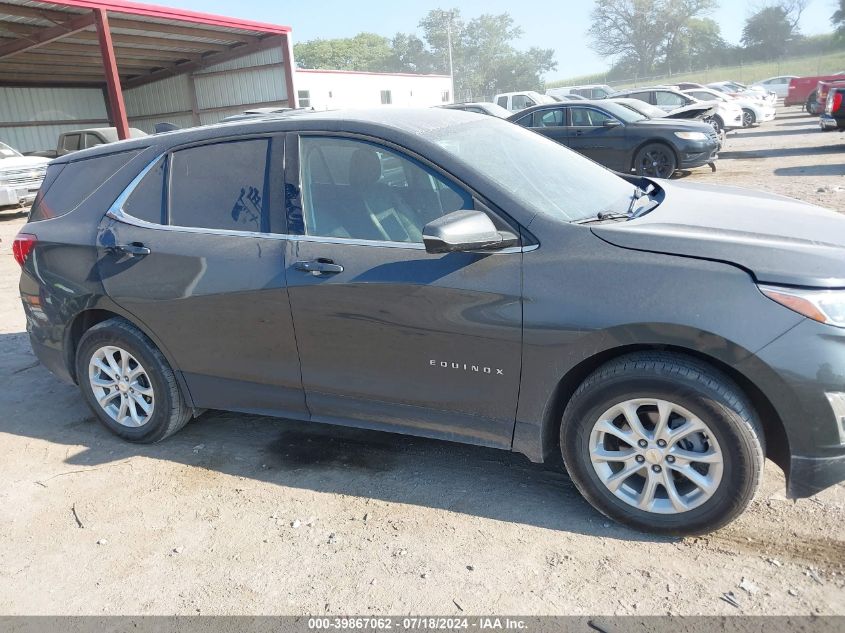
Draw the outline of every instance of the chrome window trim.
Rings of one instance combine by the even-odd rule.
[[[425,250],[425,245],[421,243],[370,240],[336,237],[315,236],[218,229],[159,224],[140,219],[125,212],[123,206],[136,187],[162,157],[169,152],[164,152],[156,157],[138,173],[115,200],[107,211],[106,216],[118,222],[133,226],[155,230],[234,237],[246,237],[298,242],[306,242],[387,248],[396,248],[412,250]],[[495,251],[483,251],[490,254],[507,254],[529,252],[539,248],[538,243],[524,247],[510,247]]]

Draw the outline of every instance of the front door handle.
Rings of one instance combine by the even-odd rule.
[[[297,270],[305,272],[309,272],[315,275],[328,274],[335,274],[343,272],[344,268],[340,264],[335,264],[331,259],[320,258],[319,259],[310,261],[299,261],[294,263],[293,267]]]
[[[151,249],[139,243],[133,243],[129,244],[123,244],[112,247],[115,251],[132,257],[139,256],[145,256],[151,254]]]

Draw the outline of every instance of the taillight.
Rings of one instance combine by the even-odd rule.
[[[21,267],[23,266],[28,256],[37,242],[37,238],[35,235],[24,233],[20,233],[15,237],[12,248],[14,258]]]
[[[842,92],[837,92],[834,94],[833,101],[832,112],[836,112],[842,107],[843,96]]]

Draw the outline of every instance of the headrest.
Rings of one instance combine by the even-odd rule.
[[[381,177],[381,161],[376,151],[368,148],[361,148],[354,151],[351,158],[349,177],[350,184],[355,185],[369,185],[377,183]]]

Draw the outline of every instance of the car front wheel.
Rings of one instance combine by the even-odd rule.
[[[742,112],[742,117],[743,127],[749,127],[753,126],[756,122],[756,117],[754,113],[751,109],[745,108]]]
[[[750,405],[740,390],[726,375],[702,363],[678,354],[660,352],[626,355],[598,369],[579,387],[564,411],[560,435],[563,458],[571,478],[586,499],[603,514],[638,530],[671,535],[697,534],[712,531],[730,522],[748,506],[758,486],[764,461],[763,433]]]
[[[95,325],[83,335],[77,348],[76,365],[77,381],[87,403],[97,417],[109,430],[129,441],[141,443],[157,442],[180,430],[191,418],[191,410],[186,404],[178,387],[174,373],[164,357],[148,337],[130,323],[115,317]]]
[[[674,152],[667,146],[660,143],[650,143],[641,148],[637,153],[634,161],[634,165],[637,175],[658,178],[670,178],[677,168],[677,162]]]

